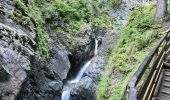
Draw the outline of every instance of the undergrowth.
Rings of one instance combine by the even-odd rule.
[[[168,4],[166,5],[168,5],[167,9],[170,14],[170,0],[167,0]]]
[[[161,33],[160,34],[161,29],[157,28],[160,26],[154,23],[155,5],[151,5],[149,6],[143,6],[135,8],[135,9],[132,13],[127,24],[121,31],[121,35],[115,49],[114,49],[112,54],[108,55],[109,56],[107,65],[105,66],[105,70],[101,78],[101,80],[98,86],[97,91],[97,99],[100,100],[121,100],[123,97],[124,91],[127,84],[129,80],[134,73],[142,62],[148,53],[151,48],[152,48],[159,37],[160,37]]]
[[[23,20],[18,18],[18,16],[12,15],[10,15],[10,18],[18,22],[22,24],[20,25],[29,25],[29,21],[34,21],[34,24],[36,24],[36,30],[38,34],[39,40],[39,50],[43,56],[48,57],[49,55],[49,51],[48,47],[49,43],[48,36],[51,34],[56,35],[65,33],[70,34],[71,38],[70,39],[81,36],[83,35],[82,28],[83,30],[86,24],[102,27],[109,28],[113,27],[112,26],[111,22],[110,24],[111,19],[108,15],[107,13],[108,9],[103,9],[106,8],[111,8],[111,9],[118,6],[121,2],[121,0],[33,0],[26,2],[28,1],[22,0],[16,0],[16,8],[20,10],[22,14],[18,14],[19,16],[22,15],[21,18],[23,18]],[[50,31],[47,31],[47,25],[49,29],[50,27]],[[26,18],[28,18],[29,16],[30,20]],[[24,21],[23,23],[21,22]]]

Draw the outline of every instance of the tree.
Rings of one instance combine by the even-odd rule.
[[[165,18],[167,14],[167,0],[157,0],[157,6],[156,10],[155,21],[162,22]]]

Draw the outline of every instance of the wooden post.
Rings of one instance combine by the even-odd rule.
[[[130,93],[129,98],[128,100],[137,100],[137,90],[133,88],[130,88],[130,92],[129,95]]]

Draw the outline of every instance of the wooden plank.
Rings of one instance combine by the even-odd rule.
[[[162,68],[163,64],[164,55],[165,51],[163,54],[160,55],[162,55],[160,59],[158,59],[159,64],[158,62],[156,69],[158,70],[155,70],[155,74],[153,76],[153,80],[150,81],[150,83],[151,85],[146,88],[150,88],[146,91],[146,98],[148,98],[148,100],[150,99],[153,94],[153,90],[155,90],[156,86],[157,83],[161,72],[163,67]]]
[[[164,68],[166,69],[170,69],[170,63],[168,63],[164,62]]]
[[[151,91],[147,91],[149,92],[147,93],[151,92],[150,93],[149,97],[147,98],[151,98],[153,96],[155,88],[156,88],[156,86],[158,83],[159,78],[161,74],[163,63],[162,63],[161,67],[157,73],[156,72],[157,75],[155,79],[154,78],[154,82],[155,80],[153,88]]]
[[[153,96],[153,97],[157,97],[158,93],[159,93],[159,89],[163,78],[164,72],[165,71],[164,68],[161,72],[159,79],[158,77],[158,82],[157,82]]]
[[[167,72],[167,68],[164,72],[164,74],[160,88],[158,96],[159,99],[158,100],[162,99],[163,100],[170,100],[170,82],[165,81],[166,78],[170,78],[166,76],[168,74],[169,76],[170,70],[168,71]]]
[[[156,75],[152,74],[155,73],[153,72],[158,73],[154,71],[158,71],[155,69],[159,68],[158,64],[159,66],[161,62],[162,62],[163,58],[164,55],[159,55],[156,61],[154,61],[156,62],[152,64],[154,64],[146,79],[144,83],[140,89],[138,98],[142,98],[146,96],[143,96],[147,93],[145,92],[148,91],[147,87],[148,89],[148,84],[149,84],[153,81],[149,81],[154,77],[155,78],[157,74]],[[164,53],[162,52],[162,50],[160,54]],[[165,49],[164,47],[163,50]],[[158,67],[157,68],[157,66],[158,66]],[[152,88],[152,87],[151,86],[151,88]]]

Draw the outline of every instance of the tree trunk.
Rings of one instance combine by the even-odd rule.
[[[157,0],[157,6],[156,10],[155,21],[161,22],[160,21],[162,22],[163,21],[165,16],[166,16],[167,10],[167,0]]]

